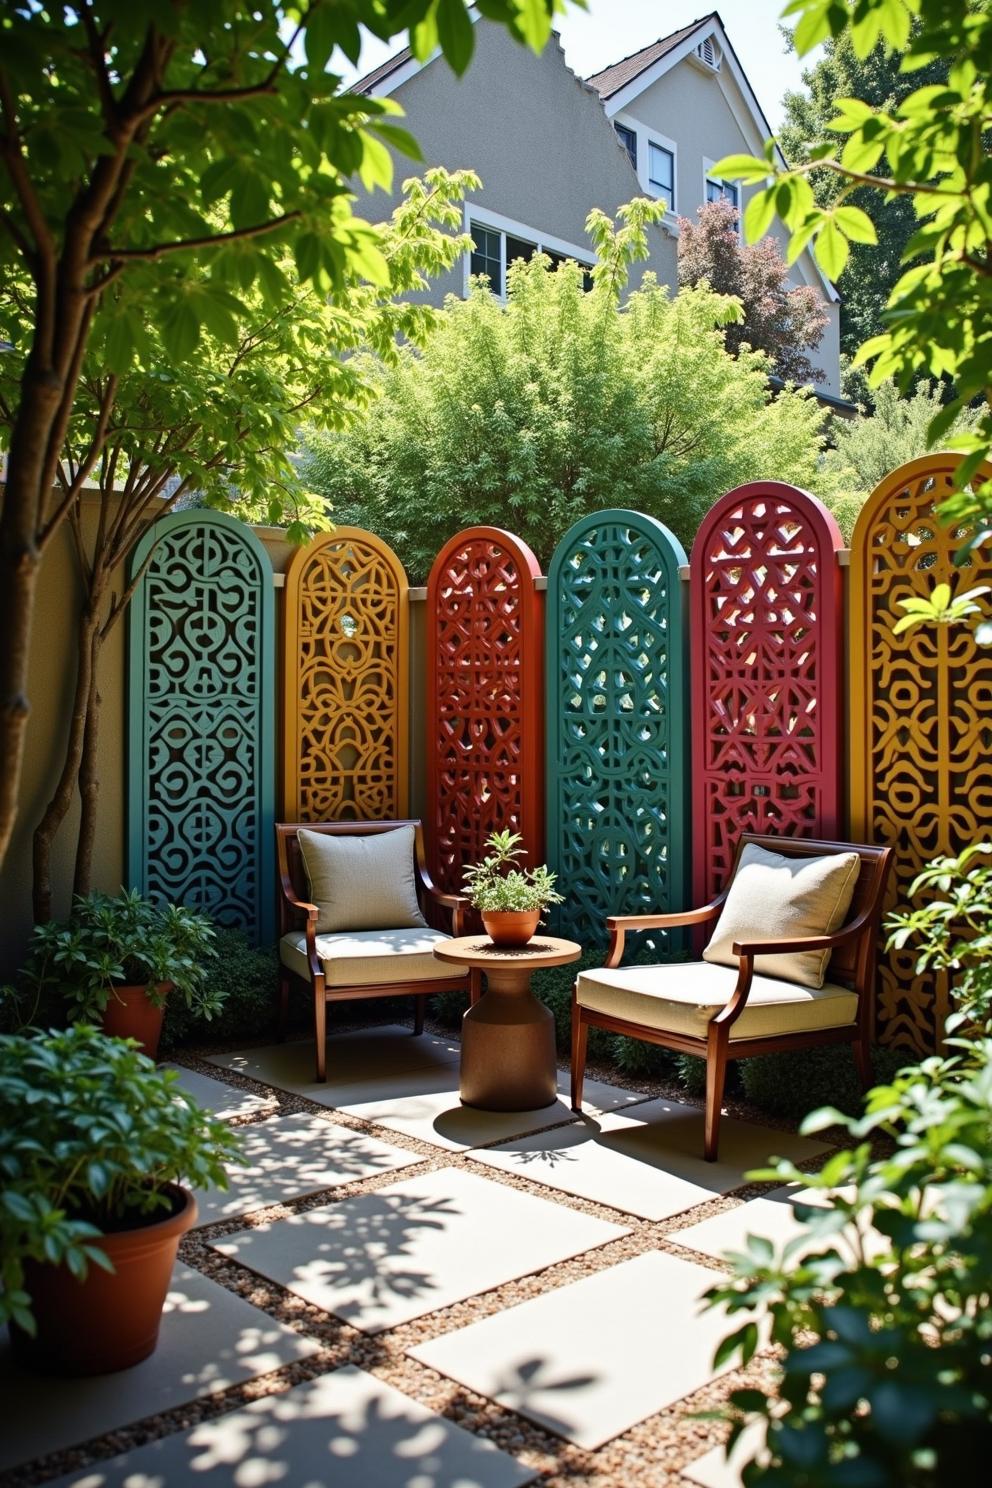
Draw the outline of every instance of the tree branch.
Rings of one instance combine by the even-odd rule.
[[[301,210],[295,210],[257,225],[235,229],[224,233],[170,242],[159,243],[146,248],[132,248],[110,247],[93,257],[92,263],[108,259],[114,262],[115,268],[89,289],[91,293],[101,290],[120,271],[116,266],[128,260],[153,260],[175,252],[213,247],[270,233],[293,221],[298,220],[302,215]]]

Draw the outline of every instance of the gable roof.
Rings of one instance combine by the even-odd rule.
[[[586,80],[606,100],[636,78],[642,72],[673,50],[684,40],[703,25],[717,17],[715,11],[681,29],[655,41],[595,74]]]
[[[412,59],[413,54],[410,46],[405,46],[368,73],[351,84],[348,91],[356,93],[369,94],[380,84]]]

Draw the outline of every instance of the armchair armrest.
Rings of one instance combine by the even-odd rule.
[[[726,896],[723,892],[713,902],[701,907],[683,911],[660,914],[608,916],[606,922],[610,937],[609,953],[604,964],[605,968],[613,968],[619,965],[624,949],[625,937],[628,932],[639,932],[654,929],[669,929],[709,922],[718,914]]]
[[[751,940],[744,942],[734,942],[732,949],[735,955],[752,958],[759,955],[828,950],[860,935],[869,924],[872,918],[871,912],[865,912],[830,934],[802,937],[780,940]]]
[[[426,867],[422,863],[418,863],[416,869],[419,886],[427,896],[442,908],[451,912],[452,934],[457,937],[462,933],[468,909],[468,900],[462,896],[444,892],[435,886]]]
[[[825,950],[829,950],[858,936],[873,923],[873,911],[867,910],[833,933],[779,940],[757,940],[733,943],[733,953],[739,957],[739,969],[737,985],[729,1002],[711,1021],[716,1026],[732,1025],[742,1013],[746,1004],[754,973],[754,958],[759,955]]]

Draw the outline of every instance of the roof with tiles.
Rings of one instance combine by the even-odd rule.
[[[605,99],[612,96],[660,59],[669,53],[696,30],[717,18],[717,12],[712,12],[675,32],[654,42],[588,78],[587,82]]]

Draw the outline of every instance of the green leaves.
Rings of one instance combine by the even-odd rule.
[[[176,1074],[159,1070],[132,1043],[104,1036],[92,1027],[79,1024],[67,1030],[0,1036],[0,1140],[4,1181],[0,1207],[0,1320],[12,1319],[32,1332],[30,1300],[23,1288],[24,1262],[30,1258],[66,1266],[75,1277],[84,1278],[90,1264],[113,1270],[98,1241],[106,1228],[126,1226],[169,1205],[161,1187],[181,1180],[196,1186],[227,1183],[225,1164],[236,1158],[240,1149],[236,1132],[209,1116],[178,1090]]]
[[[904,613],[892,626],[893,634],[897,635],[909,632],[923,625],[955,625],[964,623],[972,616],[982,612],[982,607],[974,600],[992,593],[992,586],[985,585],[977,586],[952,596],[951,584],[938,582],[927,597],[912,597],[896,601]]]

